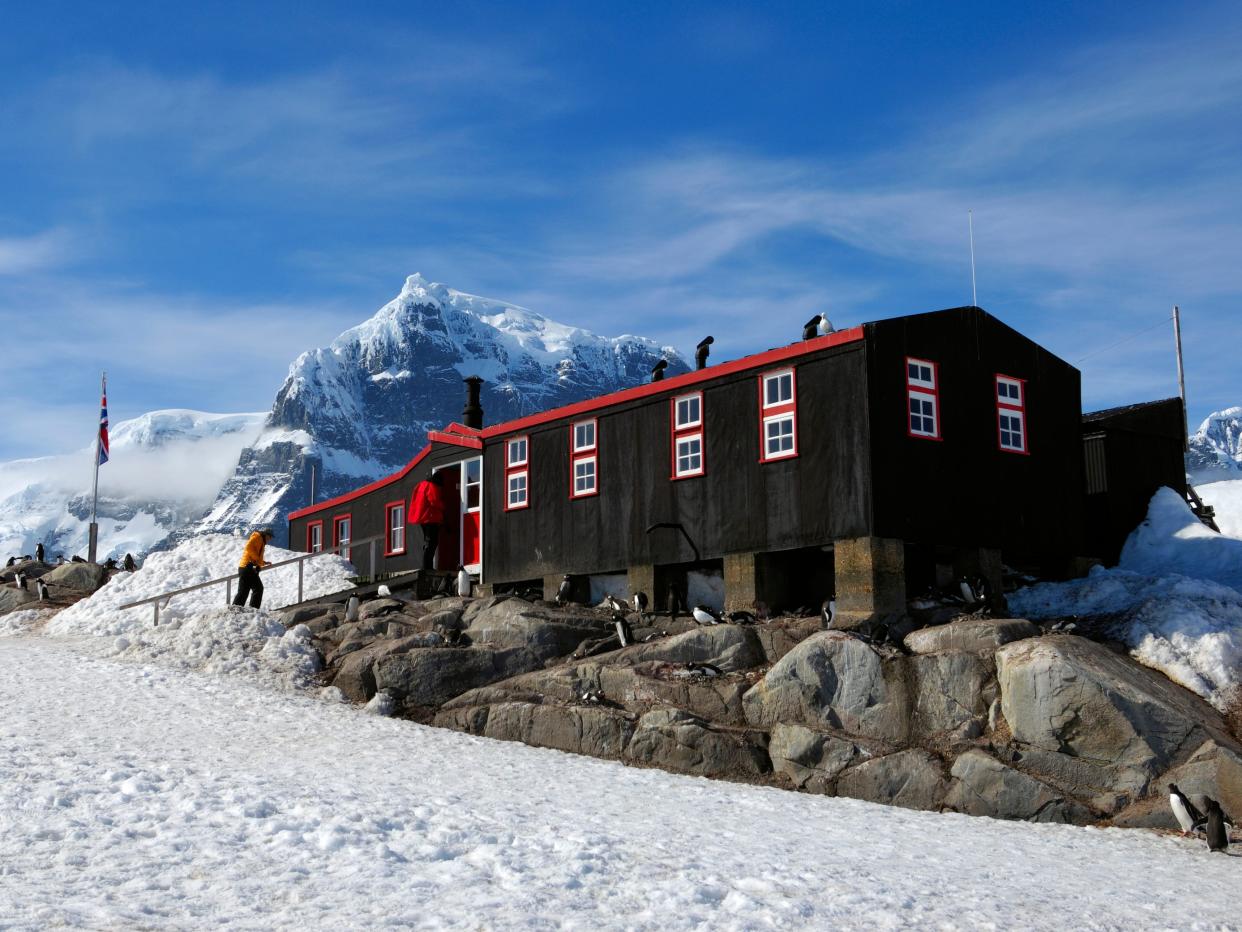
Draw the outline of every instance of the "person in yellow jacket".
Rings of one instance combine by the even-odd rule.
[[[236,606],[243,606],[249,595],[251,608],[258,609],[262,603],[263,587],[259,574],[262,567],[270,565],[264,558],[265,545],[275,536],[269,528],[254,531],[249,537],[239,564],[239,579],[238,590],[232,604]]]

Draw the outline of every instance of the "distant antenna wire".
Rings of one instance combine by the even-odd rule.
[[[1109,350],[1125,343],[1166,324],[1168,320],[1172,319],[1171,315],[1168,317],[1163,318],[1158,322],[1141,330],[1135,332],[1113,343],[1107,345],[1078,358],[1075,362],[1078,363],[1093,356]]]
[[[973,239],[973,208],[968,211],[968,220],[970,239],[971,269],[972,287],[972,306],[978,306],[977,297],[974,244]]]

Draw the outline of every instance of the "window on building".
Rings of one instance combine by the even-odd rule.
[[[940,439],[938,384],[938,366],[935,362],[907,357],[906,362],[907,403],[907,428],[910,436],[928,439]]]
[[[307,531],[307,553],[317,553],[322,551],[323,547],[323,521],[316,521],[308,524]]]
[[[673,461],[672,477],[676,479],[700,476],[705,473],[704,443],[703,394],[699,392],[671,399],[671,442]]]
[[[334,547],[340,547],[339,552],[342,557],[347,560],[352,560],[352,552],[349,544],[352,538],[352,517],[348,515],[334,518]]]
[[[997,374],[996,379],[996,394],[998,425],[998,443],[1001,450],[1018,453],[1029,453],[1029,446],[1025,420],[1025,380]]]
[[[576,458],[573,464],[573,498],[582,497],[596,494],[598,490],[597,475],[597,463],[596,456],[592,456]]]
[[[528,507],[528,473],[524,470],[510,472],[507,476],[507,489],[506,510],[514,510]]]
[[[798,455],[797,437],[796,382],[795,371],[791,368],[763,374],[760,378],[760,435],[761,461],[766,462],[793,457]]]
[[[405,505],[403,501],[390,503],[385,506],[386,517],[385,524],[386,528],[385,551],[385,556],[405,553]]]
[[[570,428],[571,434],[571,498],[580,498],[598,494],[598,450],[597,421],[592,419],[573,423]]]
[[[514,437],[507,441],[505,484],[506,489],[505,504],[505,511],[519,510],[529,507],[529,436]]]

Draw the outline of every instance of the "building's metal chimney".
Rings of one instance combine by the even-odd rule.
[[[696,369],[701,370],[705,368],[710,351],[710,347],[715,338],[709,335],[696,346]]]
[[[480,376],[470,376],[463,380],[467,385],[467,401],[462,413],[464,426],[477,430],[482,429],[484,414],[480,399],[481,387],[484,381]]]

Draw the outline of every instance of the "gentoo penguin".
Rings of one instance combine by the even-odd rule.
[[[696,369],[701,370],[706,367],[706,362],[710,352],[710,347],[714,342],[714,337],[709,335],[697,344],[696,349]]]
[[[726,617],[734,624],[756,624],[758,620],[754,614],[748,611],[742,610],[738,610],[727,613]]]
[[[605,596],[605,601],[610,609],[614,612],[619,613],[623,613],[626,611],[624,604],[611,595],[606,593]]]
[[[24,591],[25,589],[26,578],[24,572],[19,571],[15,574],[14,581],[15,587]]]
[[[472,581],[469,573],[465,570],[464,565],[459,565],[457,576],[457,595],[463,597],[468,597],[471,592]]]
[[[35,559],[39,562],[44,562],[45,549],[43,543],[41,542],[36,545],[35,552]]]
[[[632,603],[634,611],[638,613],[641,622],[648,605],[648,598],[645,592],[639,591],[632,596]]]
[[[828,599],[823,602],[821,609],[821,630],[829,630],[835,617],[835,599]]]
[[[655,365],[651,371],[651,382],[657,382],[663,380],[665,371],[668,365],[667,360],[662,358]]]
[[[359,613],[360,603],[358,597],[355,595],[349,597],[346,609],[345,622],[356,622],[359,617]]]
[[[701,675],[711,677],[721,676],[724,672],[718,667],[709,663],[692,662],[687,663],[686,668],[689,673],[696,675]]]
[[[618,639],[622,647],[626,647],[633,643],[633,636],[631,627],[624,615],[618,614],[614,621]]]
[[[712,625],[720,623],[720,616],[707,607],[702,605],[697,605],[692,609],[692,614],[696,622],[703,625]]]
[[[571,578],[569,574],[565,574],[556,594],[555,601],[558,604],[563,604],[569,601],[572,588]]]
[[[1233,827],[1232,819],[1223,812],[1219,802],[1207,796],[1206,801],[1206,814],[1201,817],[1196,824],[1206,824],[1205,830],[1209,851],[1226,853],[1229,843],[1228,832],[1224,827],[1226,823]]]
[[[968,604],[974,604],[979,600],[969,580],[963,577],[959,582],[959,591],[964,601]]]
[[[583,702],[594,704],[597,704],[601,702],[603,698],[602,692],[599,690],[587,690],[581,697]]]
[[[40,578],[37,582],[38,598],[46,602],[49,598],[49,590],[47,584]]]
[[[1181,827],[1183,836],[1191,832],[1195,824],[1203,818],[1203,814],[1199,811],[1184,793],[1174,784],[1169,784],[1169,803],[1177,821]]]

